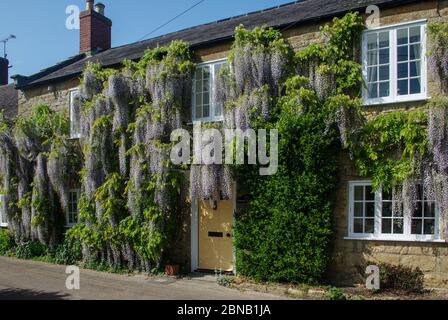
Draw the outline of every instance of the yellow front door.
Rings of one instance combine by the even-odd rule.
[[[199,205],[199,269],[212,270],[233,271],[233,240],[232,242],[233,233],[232,229],[233,223],[233,200],[219,201],[216,208],[213,208],[214,204],[209,201],[201,201]]]

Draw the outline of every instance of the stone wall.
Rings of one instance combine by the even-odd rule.
[[[347,153],[341,153],[340,158],[340,166],[338,172],[338,182],[335,197],[335,205],[333,218],[334,232],[332,244],[332,258],[327,276],[328,281],[338,284],[351,285],[365,282],[363,274],[367,262],[398,264],[413,267],[419,267],[425,274],[426,285],[433,287],[448,287],[448,245],[444,243],[414,242],[381,241],[361,240],[345,240],[348,235],[349,181],[367,180],[359,175]]]
[[[25,90],[26,91],[19,91],[19,115],[28,114],[36,105],[43,104],[47,104],[52,107],[55,111],[59,111],[69,113],[69,105],[70,91],[78,87],[81,81],[77,78],[67,80],[62,82],[50,85],[41,86]]]
[[[339,182],[334,196],[336,205],[334,212],[334,232],[332,261],[328,274],[328,279],[332,282],[348,284],[363,282],[362,277],[358,267],[369,261],[390,263],[416,267],[420,267],[425,273],[427,285],[437,287],[448,287],[448,244],[442,244],[415,242],[389,242],[349,240],[344,239],[348,234],[348,181],[366,179],[359,176],[353,164],[346,154],[342,154],[339,172]],[[381,25],[387,25],[424,19],[428,19],[429,22],[443,20],[448,22],[448,1],[429,0],[414,4],[392,9],[382,10],[381,15]],[[72,79],[51,87],[42,87],[21,92],[19,98],[19,113],[29,112],[31,106],[41,103],[47,103],[57,110],[68,110],[69,90],[79,85],[79,79]],[[318,40],[319,26],[329,21],[324,21],[319,25],[315,23],[306,24],[287,29],[284,34],[296,51]],[[182,231],[173,248],[173,255],[177,262],[189,267],[190,243],[190,217],[191,213],[187,207],[182,218]],[[203,47],[195,49],[195,58],[197,62],[209,61],[226,58],[231,47],[229,43],[207,47]],[[382,112],[421,107],[425,102],[397,104],[365,107],[366,115],[372,117]],[[434,78],[429,77],[429,96],[435,96],[441,90]]]

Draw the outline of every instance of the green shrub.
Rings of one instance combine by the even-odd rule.
[[[57,246],[54,255],[54,259],[57,264],[69,265],[73,265],[82,260],[82,246],[80,240],[69,237],[66,237],[63,243]]]
[[[253,168],[251,172],[240,172],[244,177],[238,180],[245,184],[242,188],[251,196],[248,208],[237,213],[235,235],[237,269],[240,274],[262,281],[305,283],[315,283],[320,280],[326,270],[329,259],[328,249],[331,236],[332,195],[334,191],[339,143],[333,130],[326,131],[325,118],[325,108],[318,103],[313,92],[302,88],[293,92],[300,92],[300,99],[304,104],[301,114],[295,110],[297,96],[285,97],[279,104],[281,115],[276,125],[279,132],[279,163],[278,174],[271,176],[260,176],[258,170]]]
[[[332,300],[347,300],[346,296],[344,294],[341,289],[334,287],[330,289],[327,294],[327,299]]]
[[[422,271],[418,268],[413,268],[400,265],[394,265],[383,263],[378,265],[380,272],[380,291],[403,291],[409,293],[422,293],[424,290],[424,275]]]
[[[14,245],[14,241],[8,230],[0,229],[0,255],[6,255],[8,251],[12,249]]]
[[[219,285],[225,287],[229,287],[233,284],[234,280],[234,277],[228,276],[219,276],[217,279],[218,286]]]
[[[22,259],[30,259],[45,256],[48,252],[48,247],[45,245],[37,241],[29,241],[31,242],[27,242],[17,245],[14,251],[14,254],[17,258]]]

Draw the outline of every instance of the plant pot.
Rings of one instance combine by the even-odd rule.
[[[179,274],[180,270],[180,266],[179,265],[175,265],[167,264],[165,268],[165,274],[168,276],[177,276]]]

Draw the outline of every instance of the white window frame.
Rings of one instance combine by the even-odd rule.
[[[70,222],[70,214],[73,212],[70,212],[70,208],[69,206],[66,216],[66,227],[69,228],[76,226],[78,223],[79,222],[71,223]],[[76,193],[77,195],[78,202],[77,205],[77,210],[78,208],[77,214],[78,220],[79,218],[79,203],[81,192],[81,190],[79,189],[70,189],[69,192],[69,196],[71,192],[72,193]],[[70,202],[70,197],[69,199],[69,204]]]
[[[72,110],[74,97],[75,95],[80,93],[78,88],[74,88],[69,91],[69,113],[70,125],[69,129],[70,131],[70,139],[77,139],[81,138],[81,128],[79,128],[79,131],[77,135],[74,135],[72,131],[73,115],[73,114]]]
[[[216,80],[215,73],[215,66],[223,64],[228,63],[227,59],[220,59],[201,63],[196,65],[196,70],[193,78],[192,97],[192,106],[191,115],[193,123],[202,122],[220,122],[224,121],[224,109],[221,116],[215,116],[215,103],[213,98],[214,96],[214,85]],[[195,114],[196,102],[196,71],[200,68],[206,66],[210,66],[210,86],[209,90],[210,96],[210,113],[209,117],[200,118],[196,118]]]
[[[5,209],[5,203],[4,205],[5,197],[4,195],[0,195],[0,227],[4,227],[4,228],[8,227],[8,223],[4,221],[3,222],[2,216],[5,216],[5,212],[2,211]]]
[[[427,64],[427,19],[397,24],[365,30],[362,37],[362,65],[363,79],[366,86],[364,86],[362,92],[364,104],[365,106],[373,105],[397,103],[415,101],[423,101],[429,99],[428,93]],[[418,27],[416,26],[421,26],[421,93],[417,94],[399,95],[397,93],[397,50],[397,30],[403,28]],[[385,31],[389,31],[389,55],[390,59],[389,76],[389,90],[390,94],[388,97],[368,98],[368,88],[366,88],[368,81],[368,71],[367,36],[372,33],[384,32]]]
[[[396,241],[419,242],[446,242],[442,239],[441,234],[440,225],[442,225],[441,217],[439,208],[436,202],[435,215],[435,235],[414,235],[411,231],[412,218],[410,214],[407,215],[408,209],[404,207],[404,230],[403,234],[384,234],[381,232],[382,228],[382,190],[380,189],[375,192],[375,214],[374,221],[375,219],[374,234],[368,234],[354,233],[353,227],[354,225],[354,191],[356,186],[372,186],[372,182],[368,180],[363,181],[351,181],[348,185],[349,200],[348,207],[348,236],[344,239],[351,240],[362,240],[385,241]]]

